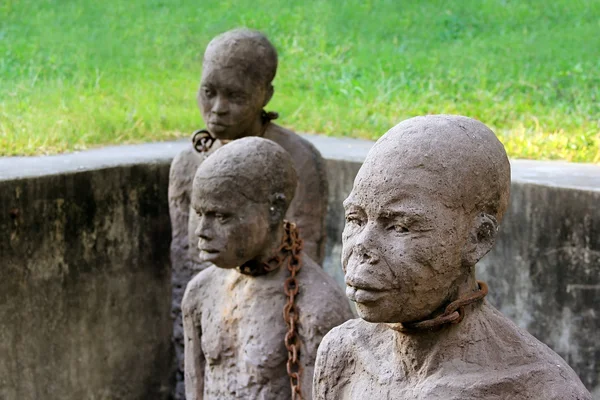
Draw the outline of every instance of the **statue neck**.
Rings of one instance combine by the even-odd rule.
[[[274,255],[281,257],[280,250],[284,235],[284,229],[283,224],[279,224],[277,227],[273,228],[267,238],[263,252],[253,259],[246,262],[239,267],[240,272],[247,275],[258,276],[268,274],[268,273],[280,270],[281,264],[277,264],[277,262],[273,260]]]
[[[263,115],[259,114],[253,123],[248,134],[244,136],[252,136],[263,137],[266,131],[267,127],[269,123],[268,121],[264,121],[262,116]]]
[[[260,255],[258,260],[261,262],[266,262],[278,251],[283,239],[284,231],[283,223],[280,223],[274,228],[269,236],[269,244],[265,247],[265,251]]]
[[[483,301],[478,301],[474,303],[464,307],[465,318],[457,324],[448,324],[432,331],[405,331],[400,323],[384,324],[394,331],[395,347],[407,378],[428,376],[440,366],[443,361],[460,349],[460,345],[469,339],[470,327],[467,321],[478,316]],[[478,285],[472,272],[459,285],[455,296],[448,300],[452,301],[469,295],[478,290]],[[431,314],[430,319],[442,314],[447,304],[443,304],[438,310]]]

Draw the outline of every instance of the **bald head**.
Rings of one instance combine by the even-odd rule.
[[[198,187],[215,192],[223,193],[223,202],[227,202],[228,196],[244,196],[247,200],[257,203],[269,202],[280,210],[282,218],[294,196],[297,180],[297,175],[291,157],[287,151],[273,141],[257,137],[247,137],[230,142],[217,150],[204,161],[197,170],[194,181],[194,192]]]
[[[450,115],[429,115],[405,120],[388,131],[384,136],[380,138],[369,153],[365,162],[370,175],[374,168],[384,167],[387,175],[411,175],[414,180],[431,180],[430,191],[441,199],[447,206],[461,208],[469,212],[481,212],[494,216],[499,223],[508,205],[510,186],[510,165],[503,146],[492,131],[483,123],[467,117]]]
[[[228,31],[215,37],[209,44],[205,52],[203,62],[205,66],[215,66],[219,68],[234,68],[241,69],[245,76],[249,77],[264,84],[270,84],[274,78],[276,73],[278,61],[277,53],[274,47],[265,35],[258,31],[242,28]]]

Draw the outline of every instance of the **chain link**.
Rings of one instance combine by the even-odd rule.
[[[457,324],[461,322],[464,317],[464,307],[468,305],[484,298],[488,292],[488,287],[486,283],[478,280],[479,290],[455,301],[450,303],[445,309],[444,313],[437,317],[432,319],[411,323],[403,323],[400,330],[406,332],[433,330],[446,324]]]
[[[287,371],[290,381],[292,396],[292,400],[303,400],[301,387],[301,383],[303,368],[300,362],[300,353],[301,343],[298,330],[299,311],[295,302],[296,297],[299,292],[299,287],[296,276],[301,268],[301,252],[303,244],[300,238],[295,224],[285,221],[285,238],[281,249],[289,253],[287,268],[291,275],[284,281],[284,292],[287,297],[287,302],[283,310],[283,317],[288,329],[284,339],[285,345],[288,352]]]
[[[193,132],[192,136],[192,140],[193,148],[199,153],[207,153],[213,146],[217,139],[206,129],[200,129]],[[278,118],[278,112],[268,112],[262,109],[261,114],[261,121],[263,124],[263,128],[262,132],[260,136],[264,136],[270,122]],[[231,140],[220,140],[224,144]]]
[[[213,145],[216,140],[210,133],[207,129],[201,129],[196,131],[192,135],[192,143],[195,150],[200,153],[204,153],[208,152]]]

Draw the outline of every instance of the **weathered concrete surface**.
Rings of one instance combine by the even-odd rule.
[[[0,400],[73,399],[162,399],[168,392],[172,363],[171,348],[169,239],[170,235],[166,190],[168,182],[168,162],[125,165],[93,169],[106,164],[105,159],[98,163],[84,154],[26,160],[31,170],[23,172],[16,159],[0,159],[0,297]],[[86,171],[61,173],[61,166],[70,164]],[[101,158],[111,158],[105,151]]]
[[[517,180],[513,182],[508,214],[502,226],[496,247],[479,265],[479,276],[490,285],[489,300],[512,319],[561,355],[576,371],[585,385],[592,391],[595,387],[597,399],[600,391],[600,301],[600,182],[595,190],[579,190],[541,185]]]
[[[162,319],[169,308],[169,271],[158,272],[167,265],[169,232],[167,200],[168,166],[172,158],[186,145],[186,141],[174,142],[112,147],[63,156],[0,158],[0,399],[13,400],[7,388],[29,387],[18,399],[43,398],[62,398],[62,392],[54,396],[50,393],[52,387],[77,394],[67,398],[84,398],[96,388],[97,398],[119,398],[101,391],[132,379],[152,375],[161,382],[169,367],[152,372],[147,360],[159,351],[141,351],[151,334],[160,331],[162,343],[171,335],[170,321]],[[513,179],[511,200],[495,250],[483,259],[478,266],[478,276],[490,284],[489,300],[508,316],[559,353],[577,372],[586,386],[600,399],[600,343],[596,339],[600,330],[600,231],[600,166],[567,163],[512,160]],[[156,243],[165,253],[132,252],[114,245],[110,254],[100,236],[102,201],[96,202],[95,239],[84,226],[77,234],[70,237],[80,251],[87,248],[87,262],[70,267],[65,275],[58,274],[58,264],[46,260],[56,234],[48,229],[53,214],[48,210],[54,198],[74,198],[79,191],[71,183],[74,175],[93,183],[93,194],[126,208],[122,189],[117,190],[133,172],[123,175],[122,167],[129,171],[147,171],[142,185],[159,188],[155,196],[160,213],[130,218],[140,225],[119,231],[117,241],[123,242],[144,227],[153,226]],[[344,140],[307,135],[326,159],[330,188],[325,268],[343,286],[340,262],[341,234],[344,224],[342,202],[350,192],[354,178],[372,142],[348,139]],[[13,222],[7,214],[14,206],[14,179],[37,177],[37,189],[28,189],[28,209],[47,210],[28,223],[28,239],[15,248],[10,242]],[[152,309],[146,302],[152,297],[162,307],[160,317],[147,322]],[[127,305],[106,310],[108,294]],[[104,254],[80,244],[91,237]],[[135,213],[123,210],[123,214],[109,214],[112,221]],[[150,274],[156,278],[151,289],[147,281]],[[103,167],[102,178],[91,179]],[[64,177],[46,177],[68,171]],[[39,233],[41,228],[47,230],[47,237]],[[85,342],[80,332],[89,332]],[[134,308],[132,296],[140,302]],[[125,268],[136,265],[127,275]],[[93,256],[106,261],[93,262]]]

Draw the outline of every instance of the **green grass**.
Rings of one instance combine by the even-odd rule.
[[[106,144],[161,140],[183,137],[203,125],[195,101],[203,50],[212,36],[233,27],[246,26],[265,31],[281,54],[275,96],[268,109],[280,111],[280,124],[300,131],[375,139],[404,118],[427,113],[456,113],[478,118],[495,129],[512,157],[600,163],[600,0],[466,0],[462,1],[336,0],[236,0],[168,1],[144,0],[1,0],[0,5],[0,155],[54,153]]]

